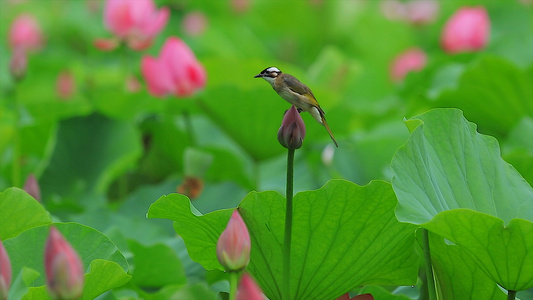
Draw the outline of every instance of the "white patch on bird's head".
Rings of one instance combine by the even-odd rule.
[[[282,73],[278,68],[274,67],[271,67],[264,69],[261,73],[253,77],[258,78],[262,78],[264,79],[273,85],[274,83],[275,78],[279,76]]]
[[[270,67],[264,70],[264,71],[268,73],[273,73],[273,72],[277,73],[281,73],[281,72],[278,68],[274,67]]]
[[[260,73],[260,76],[266,79],[267,77],[274,78],[278,76],[282,73],[278,68],[274,67],[270,67],[265,69]]]

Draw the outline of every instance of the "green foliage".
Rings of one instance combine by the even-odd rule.
[[[248,270],[271,299],[281,298],[285,202],[285,152],[275,138],[288,104],[263,80],[252,77],[270,65],[294,75],[312,89],[340,146],[334,149],[325,129],[304,112],[306,138],[295,159],[295,199],[291,291],[294,299],[332,299],[350,290],[352,295],[371,292],[375,299],[421,299],[427,296],[427,285],[416,249],[415,230],[420,227],[430,230],[429,240],[438,296],[443,299],[505,299],[503,289],[520,290],[518,297],[525,300],[533,296],[533,203],[533,16],[525,1],[438,1],[438,13],[429,24],[415,24],[388,16],[383,1],[250,1],[242,11],[233,5],[241,1],[201,1],[155,0],[155,6],[169,8],[170,21],[147,50],[133,51],[124,45],[107,53],[93,47],[94,39],[114,37],[103,22],[103,1],[0,1],[0,13],[5,30],[0,30],[0,207],[0,237],[11,258],[14,270],[9,299],[47,299],[42,256],[49,226],[53,221],[81,256],[86,269],[84,299],[219,299],[227,295],[227,277],[214,254],[216,242],[236,206],[249,226],[252,242],[252,258]],[[185,41],[207,72],[207,85],[193,96],[156,98],[149,93],[140,67],[143,56],[157,56],[165,40],[173,35]],[[485,6],[490,19],[490,37],[485,48],[467,53],[449,54],[442,50],[440,38],[445,21],[462,6]],[[10,23],[23,12],[35,15],[46,41],[41,50],[29,52],[26,77],[16,82],[8,71],[13,51],[9,42]],[[394,57],[410,47],[418,47],[427,54],[427,65],[418,72],[411,72],[400,82],[391,81],[390,70]],[[207,20],[205,31],[191,35],[185,21],[191,12],[201,12]],[[41,189],[41,204],[20,189],[29,175],[35,174]],[[193,199],[174,193],[192,177],[199,181],[199,195]],[[59,74],[71,74],[74,84],[71,95],[64,98],[57,89]],[[140,83],[134,90],[126,82],[133,77]]]
[[[497,139],[476,133],[475,125],[467,121],[459,110],[453,109],[431,111],[408,121],[418,125],[411,134],[407,144],[397,151],[392,161],[394,176],[392,183],[399,202],[397,213],[399,220],[418,224],[427,223],[440,212],[457,208],[467,208],[482,212],[501,218],[507,223],[515,217],[533,221],[533,204],[530,200],[533,196],[533,190],[514,168],[501,159]]]
[[[17,188],[10,188],[1,193],[0,194],[0,218],[2,221],[2,226],[0,226],[0,236],[1,240],[4,240],[15,237],[24,231],[39,226],[49,224],[52,222],[48,213],[38,202],[25,192]]]

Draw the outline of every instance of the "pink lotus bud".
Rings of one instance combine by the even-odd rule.
[[[9,257],[0,239],[0,300],[7,300],[8,293],[9,289],[11,283],[12,273],[11,265]]]
[[[433,22],[436,18],[439,8],[439,3],[435,0],[414,0],[406,3],[406,8],[407,12],[406,16],[408,21],[413,24],[417,25],[421,25],[426,24]]]
[[[102,38],[98,38],[93,41],[93,43],[94,47],[102,51],[111,51],[117,48],[119,44],[118,40],[114,38],[107,38],[109,39]]]
[[[261,290],[252,278],[246,273],[242,277],[239,284],[236,300],[263,300],[264,298]]]
[[[278,140],[283,147],[291,149],[297,149],[301,147],[306,133],[305,125],[298,111],[294,105],[285,113],[282,124],[278,132]]]
[[[245,223],[237,210],[235,210],[232,215],[225,229],[220,236],[217,243],[217,256],[219,261],[227,271],[239,271],[245,268],[249,264],[251,244],[249,233]]]
[[[441,38],[441,44],[445,52],[452,53],[478,51],[484,48],[487,44],[490,32],[490,21],[487,13],[484,7],[478,6],[480,7],[464,7],[456,11],[454,15],[449,18],[444,27]]]
[[[198,36],[204,33],[207,27],[208,21],[206,16],[202,12],[196,11],[198,12],[192,12],[185,15],[183,19],[182,24],[183,31],[187,34],[191,36]]]
[[[204,87],[206,80],[206,74],[204,68],[197,60],[194,54],[188,46],[181,40],[175,37],[169,37],[166,41],[161,50],[160,56],[156,58],[148,56],[143,56],[141,64],[141,68],[144,79],[147,83],[150,94],[157,97],[164,97],[171,94],[180,97],[190,96],[197,90]]]
[[[170,14],[169,10],[165,7],[159,10],[156,9],[153,0],[137,0],[133,1],[127,0],[107,0],[104,9],[104,22],[107,28],[115,35],[119,38],[127,42],[128,46],[134,50],[142,50],[148,47],[153,39],[166,25]]]
[[[390,75],[393,81],[398,82],[402,80],[409,72],[422,70],[426,65],[427,59],[426,55],[424,51],[418,48],[412,48],[398,55],[393,61],[390,68]]]
[[[13,78],[18,81],[20,80],[25,76],[27,68],[27,57],[26,53],[23,49],[17,48],[13,50],[13,54],[10,63],[10,73]]]
[[[58,75],[56,83],[56,88],[57,94],[61,99],[66,100],[70,99],[73,95],[75,90],[75,81],[73,75],[68,71],[63,71]]]
[[[39,202],[41,202],[41,197],[40,188],[38,182],[36,178],[33,174],[30,174],[25,181],[23,189],[30,195],[34,198]]]
[[[36,19],[31,15],[26,13],[18,16],[14,21],[11,26],[9,33],[9,42],[12,49],[19,49],[25,51],[31,51],[40,49],[44,43],[40,27]]]
[[[82,296],[84,281],[84,269],[81,260],[76,252],[55,227],[51,226],[46,244],[45,253],[45,268],[47,281],[47,285],[49,292],[53,299],[78,299]]]

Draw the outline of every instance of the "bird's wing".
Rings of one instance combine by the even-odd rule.
[[[292,91],[301,95],[309,94],[314,97],[313,93],[312,92],[305,84],[301,83],[298,79],[291,75],[287,74],[283,77],[284,82],[291,90]]]
[[[312,102],[314,106],[319,108],[319,105],[314,95],[310,89],[309,87],[299,81],[298,79],[291,75],[287,74],[285,74],[284,79],[283,77],[284,82],[289,89],[293,92],[306,97]]]

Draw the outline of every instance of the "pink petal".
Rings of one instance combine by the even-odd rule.
[[[147,83],[149,92],[154,96],[159,97],[163,97],[173,92],[175,88],[169,71],[164,62],[162,62],[154,58],[147,56],[143,56],[141,63],[141,68],[142,74],[144,78]]]

